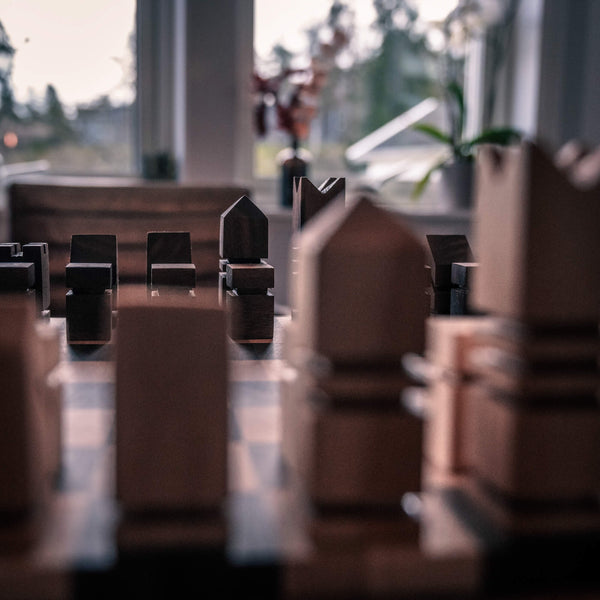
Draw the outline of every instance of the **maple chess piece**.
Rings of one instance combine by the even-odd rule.
[[[0,525],[0,538],[3,550],[27,547],[38,537],[53,486],[61,467],[61,387],[50,381],[50,374],[59,362],[59,331],[48,322],[39,322],[36,301],[30,296],[6,294],[0,297],[0,376],[3,386],[0,416],[3,426],[3,434],[0,440],[0,513],[5,517]]]
[[[600,348],[599,327],[600,285],[598,261],[600,254],[600,210],[598,185],[590,189],[575,183],[537,144],[528,141],[503,151],[485,147],[478,160],[478,218],[476,222],[479,262],[473,288],[474,305],[496,317],[500,326],[476,337],[477,346],[468,359],[474,377],[469,408],[477,425],[472,434],[472,467],[464,489],[475,510],[493,526],[516,542],[531,544],[540,539],[555,555],[553,578],[561,573],[562,565],[568,565],[572,548],[589,548],[590,539],[597,549],[600,538],[600,510],[597,503],[600,475],[600,409],[597,402],[600,379],[598,360]]]
[[[220,226],[220,300],[225,305],[228,324],[228,333],[232,340],[242,343],[258,343],[271,342],[273,337],[274,309],[274,296],[270,290],[274,287],[274,268],[265,260],[268,255],[268,218],[247,196],[243,196],[221,215]]]
[[[310,536],[315,546],[314,564],[329,564],[335,547],[335,560],[361,561],[356,555],[372,545],[382,549],[417,544],[419,526],[399,506],[403,495],[421,490],[422,420],[399,400],[411,382],[400,364],[405,353],[423,351],[426,312],[423,301],[424,249],[408,227],[361,195],[347,204],[341,198],[324,208],[297,235],[298,260],[296,317],[289,322],[285,343],[285,359],[295,375],[284,381],[282,393],[282,450],[294,478],[309,500],[311,513]]]
[[[122,290],[119,311],[119,332],[116,348],[116,496],[125,514],[119,538],[123,544],[139,544],[139,536],[148,535],[147,544],[173,543],[224,543],[224,501],[227,490],[227,352],[224,312],[220,307],[205,305],[198,296],[178,295],[148,297],[146,289]]]

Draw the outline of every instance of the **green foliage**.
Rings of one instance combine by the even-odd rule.
[[[414,129],[449,147],[450,153],[448,157],[432,166],[420,181],[414,186],[412,194],[413,199],[419,198],[426,187],[433,173],[452,161],[473,161],[477,147],[482,144],[492,144],[506,146],[518,142],[522,136],[521,132],[511,127],[496,127],[487,129],[469,139],[463,139],[462,134],[466,117],[466,110],[462,88],[455,80],[446,85],[445,95],[450,119],[450,132],[447,133],[430,124],[423,123],[415,125]]]

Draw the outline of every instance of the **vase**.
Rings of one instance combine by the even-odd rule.
[[[292,207],[293,201],[293,185],[294,177],[308,176],[309,174],[312,155],[306,150],[299,147],[297,143],[293,143],[291,146],[280,151],[277,155],[277,160],[280,172],[280,189],[279,196],[280,204],[285,207]]]
[[[459,161],[451,162],[441,167],[441,177],[440,182],[441,190],[441,199],[444,206],[450,210],[466,210],[471,208],[473,196],[473,183],[474,161],[470,160]]]

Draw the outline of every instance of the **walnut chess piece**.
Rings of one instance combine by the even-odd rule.
[[[306,177],[295,177],[293,183],[292,228],[292,234],[298,232],[316,215],[328,204],[336,200],[341,200],[345,203],[345,178],[328,177],[318,188]],[[292,243],[290,254],[290,283],[289,288],[291,299],[291,315],[295,315],[294,302],[294,296],[295,280],[297,272],[297,249]]]
[[[306,177],[295,177],[293,184],[292,231],[298,231],[326,205],[340,197],[345,197],[345,178],[337,178],[331,177],[325,180],[318,188]]]
[[[159,295],[182,294],[193,295],[196,284],[196,269],[192,261],[191,237],[189,232],[148,232],[147,237],[147,285],[153,296]]]
[[[243,196],[221,215],[220,224],[220,284],[219,294],[220,302],[225,304],[228,326],[228,334],[232,340],[241,343],[270,343],[273,337],[274,297],[270,290],[274,287],[274,268],[264,260],[268,257],[268,219],[262,212],[247,196]]]
[[[47,243],[29,243],[22,246],[18,243],[11,242],[7,243],[0,243],[0,292],[30,292],[34,293],[38,310],[43,317],[49,317],[50,293],[48,247]]]
[[[476,266],[473,255],[465,235],[457,235],[438,234],[434,235],[426,235],[427,266],[431,275],[431,280],[428,292],[430,296],[430,314],[464,314],[467,306],[467,276]],[[453,263],[468,264],[464,268],[453,267]],[[461,283],[453,283],[453,272],[455,279]],[[452,294],[453,288],[459,288]],[[454,305],[454,313],[451,312]],[[454,297],[454,304],[451,303]]]
[[[66,286],[69,290],[66,296],[66,309],[67,343],[72,344],[103,344],[111,341],[113,322],[113,312],[116,308],[116,297],[118,277],[117,272],[117,241],[115,235],[95,235],[80,234],[72,236],[71,243],[70,261],[66,268]]]

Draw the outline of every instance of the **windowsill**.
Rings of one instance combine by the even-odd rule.
[[[473,212],[469,209],[451,208],[445,205],[437,198],[438,190],[434,185],[422,199],[416,200],[410,199],[410,186],[406,185],[396,193],[389,193],[384,190],[376,191],[376,197],[379,205],[393,212],[408,216],[417,221],[454,221],[461,223],[471,219]],[[279,183],[276,179],[263,178],[254,180],[249,186],[252,191],[252,199],[269,217],[284,218],[291,215],[291,207],[285,207],[278,203]],[[347,194],[358,190],[361,185],[359,181],[346,177],[346,188]],[[320,182],[313,182],[317,186]]]

